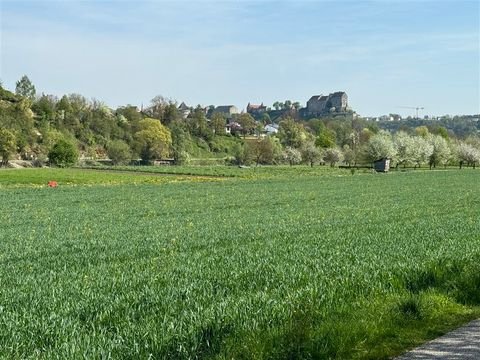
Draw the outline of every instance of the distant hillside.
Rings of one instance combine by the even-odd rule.
[[[443,127],[452,133],[452,135],[462,138],[472,135],[480,133],[480,115],[466,115],[464,116],[444,117],[437,120],[429,119],[406,119],[398,121],[380,121],[377,123],[379,128],[395,132],[400,130],[413,129],[420,126],[426,126],[429,128],[434,128]]]

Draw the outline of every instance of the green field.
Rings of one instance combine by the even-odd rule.
[[[346,170],[342,170],[337,168],[333,169],[329,167],[321,166],[312,167],[306,166],[252,166],[248,167],[228,166],[222,166],[214,165],[212,166],[110,166],[95,167],[91,170],[101,170],[126,171],[143,174],[145,173],[152,174],[184,175],[195,176],[231,177],[248,179],[252,179],[280,177],[286,178],[287,177],[320,176],[327,175],[342,175],[351,174]],[[359,173],[369,173],[369,170],[355,170]]]
[[[212,177],[207,174],[205,176],[189,174],[174,174],[156,173],[152,171],[147,172],[119,171],[88,169],[68,169],[48,168],[42,169],[29,168],[25,169],[4,169],[0,170],[0,189],[10,188],[39,187],[39,188],[46,187],[47,183],[52,180],[57,182],[61,186],[105,186],[127,184],[131,185],[148,184],[160,184],[186,181],[190,182],[205,181],[215,181]]]
[[[392,172],[388,174],[355,173],[318,167],[235,169],[227,178],[203,178],[199,175],[220,175],[195,169],[196,177],[147,175],[73,170],[0,170],[0,359],[192,359],[197,358],[220,359],[385,359],[480,315],[480,171],[470,170]],[[47,180],[58,180],[60,187],[52,189],[45,186]],[[242,176],[240,170],[250,170],[254,175]]]

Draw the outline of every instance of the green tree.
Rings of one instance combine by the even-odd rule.
[[[357,155],[354,149],[353,149],[348,145],[344,145],[343,148],[343,157],[346,164],[350,167],[353,165],[355,165],[356,161]]]
[[[85,118],[86,120],[82,130],[87,129],[92,131],[95,137],[95,143],[99,144],[105,147],[109,139],[117,137],[120,137],[122,132],[117,124],[117,120],[110,108],[109,108],[103,103],[94,99],[91,106],[88,110]],[[86,126],[88,123],[88,129]]]
[[[171,132],[156,119],[147,118],[139,121],[140,130],[135,133],[134,137],[136,141],[136,148],[142,160],[149,162],[158,158],[164,158],[168,156],[172,141]]]
[[[321,123],[318,130],[319,134],[315,142],[316,145],[322,148],[332,148],[336,146],[336,135],[335,131],[331,130]]]
[[[32,101],[35,99],[36,91],[35,87],[30,80],[25,74],[18,82],[17,80],[15,91],[16,95],[18,95],[26,98]]]
[[[300,148],[307,138],[306,134],[302,125],[296,122],[291,118],[286,118],[280,122],[278,135],[282,144],[286,147]]]
[[[145,111],[146,114],[152,118],[154,118],[163,121],[164,117],[165,110],[167,106],[169,103],[168,99],[167,99],[161,95],[156,95],[151,101],[151,106],[147,109]]]
[[[29,100],[25,99],[22,99],[13,103],[5,103],[0,100],[0,127],[8,129],[14,133],[17,138],[17,142],[20,141],[31,144],[35,141],[34,130],[34,122],[33,113],[30,108]]]
[[[36,114],[37,117],[41,118],[41,121],[54,124],[55,118],[56,104],[58,101],[56,97],[49,95],[41,94],[43,95],[33,103],[31,107],[32,111]]]
[[[343,155],[340,149],[339,149],[335,147],[333,148],[329,148],[324,150],[323,158],[325,162],[329,163],[331,167],[335,167],[336,163],[343,161]]]
[[[57,108],[60,110],[65,106],[65,110],[63,112],[63,123],[65,128],[73,134],[78,136],[83,128],[87,128],[90,124],[90,118],[91,114],[88,101],[85,97],[79,94],[71,94],[66,97],[67,102],[62,98],[59,103]]]
[[[165,107],[164,109],[162,123],[163,123],[167,126],[179,118],[179,114],[177,104],[174,102],[170,101]]]
[[[187,140],[189,136],[188,132],[184,128],[180,122],[174,122],[171,126],[172,148],[173,156],[175,165],[181,165],[187,163],[190,157],[186,150]]]
[[[232,148],[232,153],[233,157],[232,162],[237,165],[247,165],[251,163],[251,160],[252,156],[250,147],[244,144],[238,143],[236,143]]]
[[[415,132],[417,136],[421,136],[421,137],[425,138],[429,135],[429,131],[427,127],[425,126],[419,126],[415,128]]]
[[[62,139],[56,142],[48,154],[49,162],[52,165],[59,167],[68,167],[72,166],[77,162],[79,154],[77,149],[75,145],[71,142]]]
[[[125,141],[121,140],[112,140],[107,145],[107,155],[112,161],[114,165],[124,164],[128,164],[132,157],[132,153],[130,147]]]
[[[14,134],[10,131],[6,129],[0,129],[0,154],[2,162],[1,165],[3,166],[7,166],[9,160],[12,154],[14,154],[16,150],[16,138]]]
[[[213,130],[216,135],[223,135],[225,134],[225,130],[226,120],[223,114],[218,112],[214,113],[211,118],[211,126]]]
[[[262,138],[263,139],[248,143],[249,151],[252,158],[253,158],[257,165],[262,164],[273,164],[278,152],[273,139],[269,137]]]
[[[204,109],[201,105],[197,105],[197,106],[187,119],[188,128],[190,133],[194,136],[199,137],[207,141],[211,140],[213,136],[213,132],[208,126],[208,124]]]
[[[57,129],[61,129],[64,128],[65,123],[65,119],[72,114],[72,107],[68,98],[65,94],[56,105],[55,127],[56,125]]]
[[[254,128],[255,130],[255,119],[248,113],[244,113],[239,116],[238,115],[237,121],[240,125],[242,129],[241,130],[242,135],[243,133],[244,139],[247,134],[251,133]]]
[[[304,143],[300,150],[301,152],[303,161],[313,167],[313,165],[321,159],[321,152],[315,145],[312,141],[307,141],[309,142]]]

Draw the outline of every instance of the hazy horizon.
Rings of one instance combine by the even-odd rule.
[[[480,114],[480,2],[476,1],[343,1],[339,2],[291,1],[74,1],[18,1],[2,0],[0,24],[1,36],[0,77],[5,87],[14,90],[16,81],[26,73],[36,86],[37,92],[58,95],[79,93],[89,98],[97,98],[112,107],[130,104],[147,105],[154,96],[161,95],[191,105],[232,104],[243,110],[249,102],[270,105],[275,101],[299,101],[303,106],[312,95],[346,91],[352,108],[363,116],[377,116],[390,113],[414,116],[416,111],[401,106],[425,107],[418,115]]]

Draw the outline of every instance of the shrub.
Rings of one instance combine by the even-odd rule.
[[[128,164],[131,159],[131,150],[127,143],[121,140],[115,140],[108,143],[107,152],[108,157],[111,159],[114,165],[123,164]]]
[[[0,129],[0,161],[1,159],[0,165],[7,166],[10,157],[16,150],[16,138],[13,133],[6,129]]]
[[[48,155],[50,165],[61,167],[68,167],[72,166],[77,162],[78,158],[78,150],[74,144],[65,140],[58,140],[54,145],[50,151]]]

